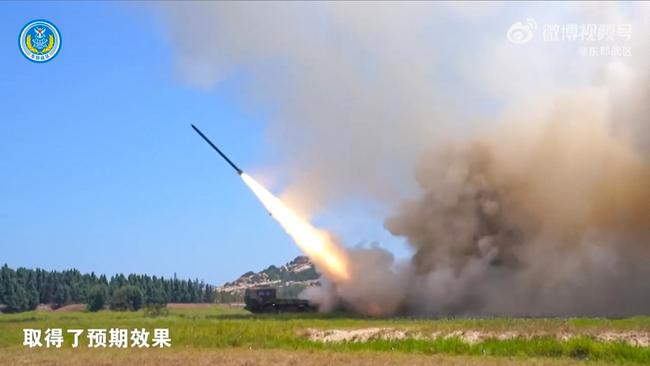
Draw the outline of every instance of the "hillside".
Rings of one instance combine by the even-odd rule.
[[[320,284],[318,281],[320,274],[316,270],[314,265],[308,257],[304,256],[299,256],[291,261],[279,267],[272,265],[265,269],[258,272],[248,271],[232,282],[227,282],[216,288],[217,294],[217,302],[243,302],[243,294],[246,289],[254,287],[270,286],[278,288],[278,296],[285,297],[297,297],[300,292],[306,287]]]

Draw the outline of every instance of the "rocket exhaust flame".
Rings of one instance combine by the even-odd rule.
[[[350,277],[348,270],[347,258],[343,250],[336,245],[329,234],[312,226],[309,222],[300,217],[280,200],[240,169],[208,138],[195,126],[190,126],[233,168],[258,198],[269,212],[275,219],[292,238],[302,251],[310,257],[328,277],[336,282],[347,281]]]
[[[272,194],[246,173],[242,173],[240,176],[274,218],[292,238],[302,251],[306,253],[330,279],[337,281],[347,281],[350,277],[348,270],[347,258],[343,251],[333,241],[327,233],[314,227],[308,222],[299,216],[279,199]]]

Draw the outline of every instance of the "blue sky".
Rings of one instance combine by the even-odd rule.
[[[237,103],[238,81],[232,80],[208,91],[189,87],[179,81],[174,69],[173,56],[160,21],[150,9],[121,3],[71,4],[33,3],[29,4],[2,4],[0,14],[0,186],[0,262],[10,265],[54,269],[76,268],[99,273],[132,272],[199,278],[215,283],[226,281],[246,271],[289,260],[300,253],[240,181],[189,127],[190,122],[197,124],[244,168],[258,163],[268,153],[263,140],[264,116],[252,114]],[[28,21],[40,18],[51,20],[61,31],[63,48],[54,61],[43,64],[28,62],[17,48],[17,34]]]
[[[193,87],[182,81],[175,66],[174,54],[163,22],[149,6],[120,3],[38,3],[3,3],[0,7],[0,222],[0,262],[15,267],[37,267],[60,270],[74,267],[82,271],[111,274],[118,272],[199,278],[217,284],[233,279],[244,272],[286,262],[301,253],[237,177],[189,127],[195,123],[245,170],[278,162],[277,152],[265,142],[266,118],[263,108],[252,109],[241,102],[243,76],[232,76],[212,89]],[[23,57],[16,44],[21,27],[33,19],[47,19],[57,26],[63,39],[61,52],[50,62],[36,65]],[[347,206],[350,221],[339,234],[357,244],[389,237],[378,222]],[[335,225],[343,219],[330,215]]]

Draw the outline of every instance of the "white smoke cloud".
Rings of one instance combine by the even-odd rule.
[[[352,283],[327,285],[313,296],[332,307],[340,303],[371,315],[405,311],[432,314],[646,314],[650,308],[650,285],[646,284],[650,254],[649,160],[650,156],[650,102],[649,47],[650,5],[634,3],[566,4],[322,3],[246,3],[159,4],[171,33],[181,75],[188,83],[206,88],[245,73],[249,106],[274,105],[276,113],[270,118],[269,137],[283,153],[286,163],[283,170],[293,181],[285,196],[291,205],[310,214],[340,199],[367,197],[397,208],[384,224],[391,233],[407,239],[415,254],[409,263],[395,263],[391,255],[378,248],[352,250],[357,275]],[[579,56],[580,42],[543,42],[543,23],[606,24],[631,24],[630,57]],[[511,44],[504,35],[511,23],[533,17],[539,25],[533,41],[522,45]]]

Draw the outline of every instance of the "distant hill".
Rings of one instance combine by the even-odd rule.
[[[288,298],[297,297],[300,292],[306,287],[310,286],[321,285],[318,281],[320,275],[316,270],[314,265],[308,257],[304,256],[298,256],[293,260],[280,267],[273,265],[259,272],[248,271],[232,282],[227,282],[216,288],[217,296],[216,294],[217,302],[243,302],[243,295],[246,288],[269,286],[278,288],[278,296]]]

